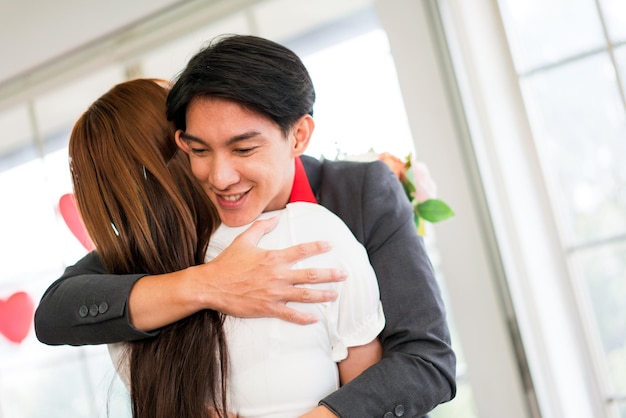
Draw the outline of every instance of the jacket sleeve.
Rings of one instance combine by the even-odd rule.
[[[320,402],[342,417],[392,417],[396,416],[419,417],[426,415],[439,404],[453,399],[456,392],[455,374],[456,358],[451,346],[445,310],[440,291],[422,239],[415,230],[412,207],[395,176],[383,162],[367,164],[364,174],[344,173],[340,178],[348,182],[346,190],[335,190],[330,197],[334,210],[350,227],[366,248],[378,279],[386,325],[380,336],[383,347],[383,358],[355,379]],[[360,191],[360,197],[353,191]],[[350,194],[354,199],[345,198]]]
[[[72,266],[67,267],[63,275],[45,291],[35,312],[34,325],[37,338],[43,343],[50,345],[92,345],[134,340],[149,337],[158,333],[146,333],[138,330],[132,326],[129,320],[127,307],[130,291],[137,280],[145,275],[140,274],[126,275],[110,275],[105,269],[96,253],[91,252]]]

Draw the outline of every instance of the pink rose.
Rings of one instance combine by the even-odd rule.
[[[415,184],[416,190],[414,197],[418,203],[422,203],[427,200],[436,198],[437,187],[429,172],[427,165],[421,162],[413,162],[412,167],[413,179]]]

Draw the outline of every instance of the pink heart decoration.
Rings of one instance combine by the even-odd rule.
[[[72,193],[67,193],[62,196],[59,201],[59,210],[67,226],[73,234],[88,251],[92,251],[95,247],[85,229],[80,216]]]
[[[0,299],[0,334],[2,334],[11,341],[19,344],[25,339],[29,332],[32,322],[33,324],[34,304],[32,299],[26,292],[17,292],[12,295],[6,300]]]

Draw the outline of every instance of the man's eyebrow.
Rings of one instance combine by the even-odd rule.
[[[206,145],[206,143],[201,139],[186,132],[183,132],[180,134],[182,138],[186,140],[200,143]]]
[[[230,138],[226,143],[226,145],[232,145],[238,142],[253,138],[262,135],[261,132],[255,131],[248,131]],[[196,142],[205,145],[209,146],[205,141],[197,137],[186,132],[182,132],[181,137],[186,140]]]

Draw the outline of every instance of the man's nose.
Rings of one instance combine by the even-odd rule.
[[[225,190],[239,181],[239,174],[236,167],[230,159],[217,157],[213,159],[210,169],[210,181],[213,188],[220,190]]]

